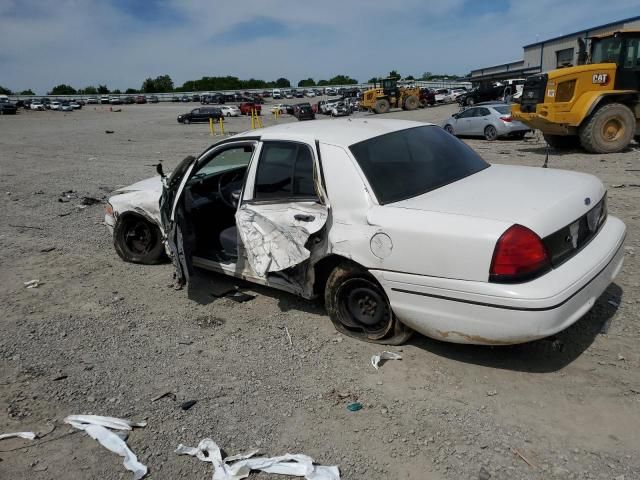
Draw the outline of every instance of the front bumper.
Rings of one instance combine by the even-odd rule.
[[[589,311],[596,301],[618,274],[623,264],[624,251],[623,246],[626,228],[620,220],[610,216],[597,236],[573,258],[562,265],[539,278],[526,283],[510,285],[429,277],[405,273],[371,270],[388,294],[394,312],[402,322],[419,332],[433,338],[456,343],[482,344],[491,345],[523,343],[552,335],[567,328]]]
[[[549,120],[543,115],[537,112],[522,112],[517,104],[512,107],[512,117],[513,119],[523,123],[533,129],[537,129],[541,131],[545,134],[554,135],[571,135],[575,133],[575,128],[567,124],[553,122]]]

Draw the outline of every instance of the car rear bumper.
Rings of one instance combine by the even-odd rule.
[[[405,273],[371,270],[388,294],[394,312],[402,322],[419,332],[436,339],[457,343],[485,344],[490,345],[523,343],[552,335],[567,328],[589,311],[599,297],[614,279],[622,267],[624,254],[623,244],[626,232],[625,226],[619,219],[610,216],[596,237],[574,257],[555,269],[535,280],[520,284],[501,284],[437,278]]]

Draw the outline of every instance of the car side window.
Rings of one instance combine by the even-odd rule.
[[[264,142],[256,173],[256,181],[254,193],[254,198],[259,200],[270,199],[283,199],[299,197],[316,197],[313,174],[313,157],[308,146],[291,142]]]
[[[473,117],[478,109],[474,108],[473,108],[463,111],[460,115],[459,113],[458,118],[469,118]]]
[[[200,113],[200,109],[195,109],[190,113],[194,114],[198,114]]]
[[[484,117],[490,115],[490,113],[488,109],[486,108],[477,108],[474,116],[477,117]]]

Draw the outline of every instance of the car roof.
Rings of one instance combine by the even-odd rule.
[[[317,120],[313,122],[296,122],[277,125],[261,129],[244,132],[235,136],[234,138],[241,138],[245,136],[254,136],[259,135],[263,140],[290,139],[303,139],[312,142],[317,140],[324,143],[347,146],[378,136],[406,129],[433,124],[405,120],[389,119],[349,119],[340,120]]]

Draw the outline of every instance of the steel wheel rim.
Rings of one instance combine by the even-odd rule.
[[[125,244],[129,250],[129,251],[138,255],[142,255],[147,253],[152,249],[156,242],[155,233],[149,223],[143,220],[137,220],[127,229],[124,235]]]
[[[376,283],[365,278],[354,278],[346,281],[341,285],[336,294],[341,323],[348,328],[362,330],[369,339],[381,339],[389,333],[393,324],[393,315],[389,304],[384,293]]]
[[[615,141],[624,135],[625,129],[623,122],[622,123],[618,117],[614,117],[605,121],[602,128],[602,135],[605,140],[610,141]]]
[[[490,126],[486,128],[485,135],[488,141],[489,140],[494,140],[497,136],[497,132],[495,128],[496,127]]]

